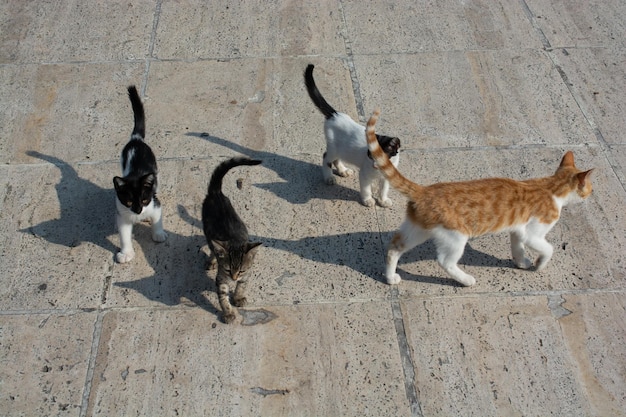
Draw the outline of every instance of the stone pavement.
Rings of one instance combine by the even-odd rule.
[[[0,3],[0,416],[603,416],[626,415],[626,140],[626,3],[620,0],[590,2],[586,0],[296,1],[60,1],[10,0]],[[393,287],[383,283],[384,247],[404,216],[404,197],[392,190],[393,209],[365,208],[358,203],[358,179],[344,178],[334,188],[322,184],[323,120],[304,90],[302,72],[308,63],[314,63],[316,82],[329,103],[363,122],[376,106],[383,111],[377,130],[402,138],[401,172],[421,183],[502,175],[521,179],[552,174],[565,150],[573,150],[580,168],[593,168],[594,194],[583,204],[567,207],[547,239],[556,247],[552,262],[540,273],[514,269],[506,233],[470,241],[460,266],[478,278],[474,288],[459,288],[437,265],[432,244],[426,243],[400,259],[401,284]],[[213,272],[204,271],[207,251],[199,220],[201,203],[212,169],[222,160],[235,154],[264,159],[262,166],[237,168],[227,175],[224,188],[255,238],[264,243],[252,273],[248,305],[231,326],[220,322]],[[113,262],[119,242],[114,226],[113,176],[119,174],[119,155],[132,130],[132,112],[125,88],[136,83],[146,104],[148,141],[158,157],[167,242],[154,245],[146,225],[135,226],[135,259],[126,266]]]

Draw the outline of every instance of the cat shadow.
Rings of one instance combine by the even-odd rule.
[[[257,241],[262,243],[265,249],[277,250],[292,253],[300,258],[320,263],[347,267],[363,275],[385,284],[384,270],[386,246],[391,235],[382,238],[380,232],[352,232],[342,234],[318,236],[310,236],[295,240],[281,239],[266,236],[254,235],[249,236],[250,241]],[[514,267],[513,262],[509,260],[503,260],[475,249],[469,243],[460,262],[461,267],[467,265],[490,267]],[[427,260],[436,261],[437,257],[435,246],[432,241],[428,241],[408,252],[400,259],[399,265],[422,262]],[[460,287],[459,283],[448,277],[441,268],[441,275],[433,276],[415,275],[398,268],[403,279],[419,282]],[[178,212],[181,218],[190,225],[203,229],[201,221],[190,215],[184,206],[178,205]]]
[[[337,184],[330,186],[324,182],[321,172],[321,166],[265,151],[254,150],[206,133],[188,132],[186,136],[196,137],[227,148],[251,158],[263,160],[263,166],[272,170],[284,181],[271,183],[254,184],[259,188],[270,192],[282,199],[294,204],[305,204],[314,199],[360,201],[360,191]]]
[[[110,241],[109,237],[116,234],[115,223],[116,208],[113,188],[103,188],[79,176],[75,169],[60,158],[33,151],[27,151],[29,156],[51,163],[61,171],[61,179],[55,186],[60,208],[60,216],[20,230],[20,232],[33,234],[51,243],[71,248],[76,247],[86,242],[100,247],[110,253],[112,262],[119,248]],[[195,237],[189,238],[167,230],[168,239],[165,243],[157,244],[151,240],[151,227],[143,222],[133,227],[133,247],[141,246],[143,254],[155,273],[151,276],[128,282],[117,282],[112,285],[123,288],[135,290],[150,299],[163,302],[168,305],[176,305],[188,300],[208,311],[217,315],[217,310],[204,295],[204,291],[215,291],[213,281],[207,278],[203,268],[202,257],[192,252],[203,243]],[[172,251],[168,248],[177,248]]]
[[[398,272],[401,276],[403,280],[430,283],[448,284],[452,286],[463,287],[460,283],[447,276],[446,272],[438,265],[437,266],[439,273],[438,277],[413,274],[403,269],[401,266],[426,261],[437,261],[437,253],[435,243],[431,240],[428,241],[410,250],[401,257],[398,263]],[[489,268],[517,268],[511,259],[502,259],[476,249],[472,247],[471,242],[466,244],[464,252],[458,264],[462,270],[466,266],[475,266]]]
[[[30,233],[51,243],[71,248],[76,247],[86,242],[91,243],[104,249],[113,254],[117,248],[106,238],[115,233],[114,222],[112,216],[116,209],[112,190],[101,187],[80,177],[74,168],[59,158],[34,151],[27,151],[26,155],[51,163],[61,171],[61,179],[55,186],[60,208],[60,216],[56,219],[47,220],[19,231],[25,233]]]
[[[205,268],[208,257],[202,250],[204,243],[204,237],[196,235],[192,236],[184,236],[167,230],[167,223],[165,224],[168,237],[165,242],[157,244],[151,240],[151,228],[149,224],[141,223],[135,225],[133,231],[133,244],[141,246],[144,258],[154,271],[153,275],[134,280],[117,282],[112,285],[126,290],[131,290],[141,294],[147,299],[169,306],[185,305],[199,307],[217,317],[221,313],[205,294],[217,292],[214,280],[210,278]]]

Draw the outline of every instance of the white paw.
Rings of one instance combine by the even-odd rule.
[[[458,282],[464,286],[468,287],[471,286],[475,285],[476,281],[474,277],[470,275],[466,274],[465,275],[465,276],[457,278],[455,278],[457,282]]]
[[[375,205],[375,200],[371,197],[368,198],[363,200],[362,199],[362,204],[367,207],[374,207]]]
[[[392,207],[393,203],[392,199],[386,198],[379,201],[380,206],[384,208],[388,208]]]
[[[534,264],[528,258],[524,258],[520,261],[514,261],[517,267],[521,269],[528,269]]]
[[[387,283],[390,285],[395,285],[400,283],[401,282],[401,278],[399,274],[395,273],[391,276],[392,277],[388,276],[386,277]]]
[[[547,265],[550,259],[542,256],[539,256],[535,263],[536,267],[536,270],[539,271],[545,268]]]
[[[334,177],[327,177],[329,178],[325,178],[325,183],[328,185],[334,185],[338,182],[337,181]]]
[[[167,238],[167,234],[165,231],[161,230],[159,231],[153,232],[152,237],[153,241],[158,242],[164,242]]]
[[[346,169],[346,170],[338,172],[338,175],[342,177],[348,177],[354,175],[354,170],[350,169]]]
[[[116,255],[116,259],[118,263],[126,263],[130,261],[134,258],[135,254],[134,250],[129,252],[124,253],[119,251]]]

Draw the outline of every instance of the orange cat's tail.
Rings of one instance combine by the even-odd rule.
[[[370,153],[378,168],[393,187],[406,196],[410,196],[412,191],[418,186],[403,176],[391,162],[380,146],[376,138],[375,127],[380,111],[376,109],[368,121],[366,129],[366,136]]]

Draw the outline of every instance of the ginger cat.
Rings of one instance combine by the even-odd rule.
[[[388,247],[386,257],[386,279],[389,284],[398,284],[402,279],[396,272],[397,263],[402,254],[433,237],[436,246],[438,263],[451,277],[464,286],[475,285],[475,278],[461,270],[457,264],[463,253],[468,239],[485,234],[506,231],[510,232],[512,257],[518,268],[529,269],[533,264],[524,254],[525,246],[540,254],[535,264],[537,270],[544,269],[553,254],[553,246],[544,238],[558,220],[563,205],[584,200],[591,194],[590,170],[582,172],[575,167],[573,154],[570,150],[565,154],[555,174],[548,177],[519,181],[503,178],[480,179],[471,181],[440,183],[424,186],[412,182],[403,176],[389,160],[378,144],[375,134],[375,125],[380,113],[377,109],[368,121],[366,130],[369,149],[379,168],[390,184],[409,199],[405,220],[393,237]]]

